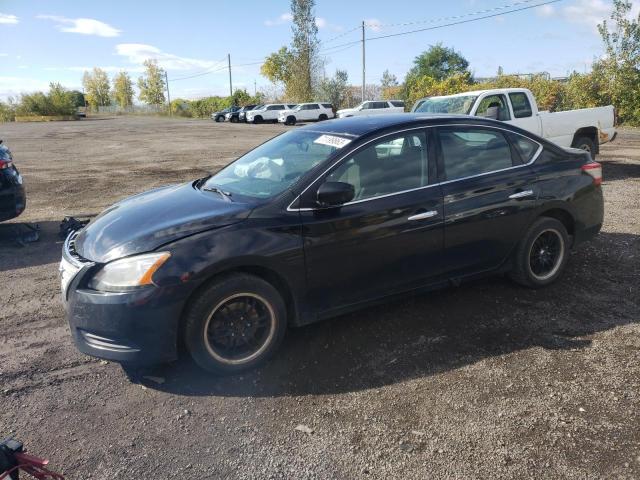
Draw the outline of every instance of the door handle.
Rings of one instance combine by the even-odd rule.
[[[535,193],[531,190],[527,190],[519,192],[509,195],[508,199],[518,199],[527,197],[535,195],[533,194]]]
[[[432,210],[434,211],[429,211],[409,216],[407,220],[411,221],[427,219],[435,216],[438,215],[438,211]]]

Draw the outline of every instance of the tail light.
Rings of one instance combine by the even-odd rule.
[[[600,186],[602,183],[602,165],[597,162],[591,162],[582,166],[581,169],[583,172],[589,175],[593,178],[593,184],[596,186]]]
[[[0,159],[0,170],[13,167],[12,166],[12,162],[9,160],[4,160]]]

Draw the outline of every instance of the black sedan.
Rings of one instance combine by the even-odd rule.
[[[235,111],[227,113],[225,116],[226,120],[232,123],[242,122],[246,122],[246,112],[253,109],[259,105],[254,104],[252,105],[247,105]]]
[[[24,210],[26,206],[26,195],[22,177],[14,164],[10,150],[0,141],[0,221],[8,220],[19,216]]]
[[[599,233],[603,219],[602,168],[583,151],[563,149],[524,130],[500,122],[472,117],[401,114],[333,120],[288,131],[257,147],[212,176],[139,194],[110,207],[86,228],[66,239],[61,266],[62,288],[74,341],[83,353],[120,362],[155,363],[176,359],[180,340],[198,364],[215,373],[234,373],[256,366],[276,350],[288,326],[300,326],[398,296],[459,284],[466,279],[501,272],[528,288],[544,287],[555,281],[566,267],[570,249]]]
[[[220,111],[215,112],[211,114],[211,118],[216,122],[224,122],[226,117],[226,114],[238,111],[241,107],[232,106]]]

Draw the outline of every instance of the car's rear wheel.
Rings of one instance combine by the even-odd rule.
[[[320,115],[318,120],[321,121],[327,120],[328,118],[326,114],[322,114]]]
[[[280,294],[271,284],[255,276],[244,274],[233,274],[221,278],[204,288],[191,302],[186,313],[185,322],[185,342],[190,353],[196,363],[204,369],[217,374],[232,374],[253,368],[268,359],[275,351],[283,339],[286,329],[286,309]]]
[[[238,123],[239,120],[238,117],[232,116],[230,119],[231,122],[234,123]]]
[[[539,288],[553,283],[562,273],[567,263],[569,252],[569,236],[565,227],[560,221],[553,218],[542,217],[531,225],[516,249],[513,268],[510,275],[513,280],[522,285],[533,288]]]
[[[588,152],[590,153],[592,159],[595,159],[596,155],[596,147],[595,143],[592,138],[586,137],[579,137],[574,143],[574,147]]]

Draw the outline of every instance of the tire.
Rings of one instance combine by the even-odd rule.
[[[591,138],[587,137],[579,137],[574,143],[574,147],[579,149],[584,150],[590,153],[592,160],[595,160],[596,156],[596,147],[595,143]]]
[[[565,227],[559,220],[547,217],[540,217],[529,228],[518,245],[514,253],[513,268],[509,274],[512,280],[521,285],[531,288],[540,288],[551,284],[562,274],[568,260],[570,247],[569,236]]]
[[[231,123],[238,123],[239,121],[238,117],[231,117],[230,120]]]
[[[220,375],[234,374],[251,369],[266,361],[277,349],[285,336],[287,322],[285,305],[278,291],[269,283],[258,277],[252,275],[236,273],[220,277],[205,287],[189,302],[184,319],[184,336],[187,349],[196,363],[205,370]],[[235,356],[233,351],[240,350]],[[230,349],[228,354],[224,349]],[[252,337],[245,339],[245,335]]]
[[[285,125],[295,125],[297,122],[297,120],[295,116],[289,115],[291,116],[288,116],[285,122]]]
[[[318,119],[318,121],[324,121],[328,119],[327,115],[325,114],[321,114]]]
[[[254,118],[253,123],[255,124],[259,124],[263,122],[263,117],[259,115],[255,117]]]
[[[215,121],[218,122],[224,122],[224,117],[222,116],[216,116]]]

